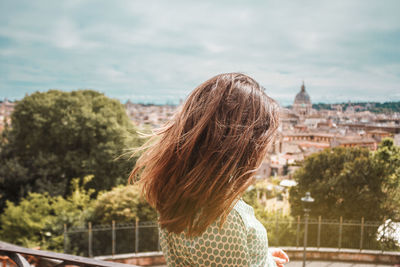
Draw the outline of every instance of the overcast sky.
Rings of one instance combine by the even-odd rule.
[[[53,88],[69,91],[86,88],[95,89],[124,102],[128,99],[134,102],[176,103],[202,82],[218,73],[237,71],[245,73],[255,78],[267,89],[267,93],[284,105],[291,104],[303,80],[313,102],[372,101],[400,101],[400,1],[377,0],[301,1],[174,1],[132,1],[68,0],[64,1],[0,0],[0,98],[19,99],[35,91],[44,91]]]

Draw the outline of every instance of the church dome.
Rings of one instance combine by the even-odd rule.
[[[308,94],[305,90],[305,88],[304,81],[301,87],[301,91],[296,95],[295,99],[294,104],[311,104],[310,96]]]

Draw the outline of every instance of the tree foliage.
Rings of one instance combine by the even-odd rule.
[[[360,221],[361,217],[365,217],[365,221],[383,221],[386,216],[386,219],[399,220],[400,206],[400,149],[393,144],[392,139],[384,139],[376,152],[360,148],[340,148],[328,149],[310,156],[304,162],[302,167],[293,175],[299,184],[290,191],[290,200],[292,215],[303,215],[303,210],[300,199],[308,190],[316,200],[311,209],[311,217],[322,216],[323,219],[337,219],[342,216],[344,220],[355,220]],[[385,247],[391,249],[399,249],[391,239],[376,240],[378,227],[369,226],[364,234],[364,243],[371,247]],[[353,227],[344,227],[342,234],[342,243],[349,243],[359,240],[359,231],[354,231]],[[335,235],[324,236],[324,245],[334,246],[338,243]],[[316,231],[310,231],[311,239],[315,237]]]
[[[44,93],[38,92],[28,96],[18,102],[12,115],[12,125],[6,129],[0,145],[0,210],[4,208],[5,200],[17,201],[31,192],[47,192],[52,196],[59,195],[66,196],[69,192],[69,186],[74,177],[83,177],[87,175],[94,175],[88,186],[97,190],[109,189],[118,184],[125,183],[133,162],[125,159],[115,160],[124,153],[126,148],[138,146],[140,141],[135,136],[134,131],[123,107],[119,101],[108,98],[102,94],[91,90],[82,90],[70,92],[61,92],[54,89]]]
[[[59,196],[52,197],[47,193],[29,193],[27,197],[22,199],[18,205],[14,204],[13,202],[7,201],[7,206],[0,218],[0,223],[3,227],[0,231],[0,239],[4,241],[27,247],[34,247],[38,246],[44,249],[48,249],[61,251],[63,246],[63,228],[64,224],[68,227],[80,226],[86,223],[93,212],[94,201],[91,197],[94,191],[84,189],[84,185],[92,179],[91,175],[84,178],[83,186],[79,186],[79,179],[72,179],[72,192],[66,199]]]
[[[0,218],[0,223],[3,227],[0,231],[0,240],[12,243],[26,247],[34,247],[38,246],[44,249],[62,251],[64,241],[63,230],[65,224],[68,229],[86,227],[90,221],[93,225],[106,224],[111,225],[112,219],[119,223],[134,223],[137,217],[140,221],[155,221],[157,216],[155,211],[149,205],[142,196],[138,186],[119,186],[110,191],[101,193],[95,199],[93,198],[94,190],[92,189],[86,190],[84,186],[90,182],[93,176],[86,176],[83,180],[83,184],[79,186],[79,179],[73,179],[71,183],[72,192],[65,198],[58,196],[51,197],[48,193],[30,193],[17,204],[7,201],[7,206]],[[87,244],[86,240],[81,240],[80,236],[72,236],[70,247],[73,250],[82,251],[81,247]],[[105,247],[109,245],[106,241]],[[97,248],[101,249],[101,245]]]
[[[97,223],[104,224],[110,224],[113,220],[119,223],[131,223],[138,219],[141,221],[154,221],[157,219],[157,215],[155,211],[142,196],[139,187],[136,185],[129,185],[127,186],[120,186],[113,188],[113,190],[100,194],[95,204],[93,218],[92,220]]]
[[[352,106],[356,106],[356,110],[360,110],[359,106],[363,110],[367,110],[376,113],[391,113],[400,112],[400,103],[399,101],[395,102],[391,101],[393,102],[386,102],[382,103],[376,102],[356,102],[348,103],[350,102],[342,103],[331,104],[321,103],[314,103],[312,106],[313,108],[319,110],[324,109],[333,110],[332,105],[340,105],[343,109],[344,111],[347,107]]]
[[[341,216],[346,219],[355,219],[359,220],[362,217],[370,221],[382,220],[384,216],[391,214],[390,208],[387,204],[389,201],[388,191],[396,187],[399,179],[398,172],[395,175],[393,170],[388,167],[391,163],[392,156],[386,155],[391,151],[384,142],[376,153],[371,153],[369,150],[361,148],[338,148],[328,149],[310,156],[305,160],[302,167],[293,175],[299,184],[290,191],[290,202],[293,215],[302,215],[303,212],[300,199],[308,190],[315,199],[311,212],[311,216],[321,216],[325,218],[337,219]],[[389,185],[391,179],[393,183]]]
[[[389,138],[385,138],[381,143],[377,151],[373,155],[377,165],[380,166],[382,171],[381,176],[383,176],[385,181],[382,189],[386,196],[385,200],[382,207],[383,210],[387,211],[386,216],[400,222],[400,147],[395,146],[393,140]]]

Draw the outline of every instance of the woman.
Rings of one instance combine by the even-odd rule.
[[[254,210],[241,200],[241,196],[253,181],[252,177],[266,155],[267,150],[278,126],[278,104],[266,95],[262,87],[252,78],[240,73],[219,74],[203,83],[194,90],[172,120],[151,139],[144,147],[145,151],[139,159],[130,176],[131,181],[139,177],[147,201],[158,211],[161,245],[168,266],[277,266],[281,266],[289,260],[283,250],[268,251],[268,244],[266,230],[254,216]]]

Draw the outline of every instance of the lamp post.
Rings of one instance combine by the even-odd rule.
[[[308,223],[309,213],[311,209],[311,205],[314,201],[315,200],[311,197],[310,192],[306,192],[306,193],[305,197],[302,197],[301,200],[303,204],[304,210],[305,229],[304,234],[304,241],[303,260],[303,265],[301,266],[305,267],[306,265],[306,251],[307,243],[308,227]]]

